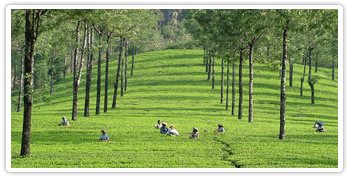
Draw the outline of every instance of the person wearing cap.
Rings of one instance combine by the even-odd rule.
[[[213,132],[218,133],[220,132],[223,133],[225,132],[225,130],[222,124],[218,124],[218,129],[217,129]]]
[[[323,126],[323,122],[321,121],[316,121],[313,128],[317,128],[316,131],[317,132],[325,132],[325,127]]]
[[[105,129],[104,129],[102,130],[101,131],[103,135],[100,135],[102,136],[98,139],[101,141],[105,141],[103,142],[110,141],[108,134],[107,134]]]
[[[161,120],[158,120],[158,123],[154,126],[156,129],[160,129],[162,126]]]
[[[167,133],[169,130],[168,126],[167,128],[167,124],[168,123],[164,122],[163,121],[162,126],[160,129],[160,133],[163,134],[167,134]]]
[[[192,139],[193,138],[198,139],[199,137],[198,128],[193,128],[193,132],[190,132],[192,133],[188,136]]]
[[[171,125],[169,131],[168,130],[167,135],[173,136],[177,136],[175,135],[179,136],[179,134],[177,130],[175,128],[174,130],[174,125]]]
[[[63,116],[62,118],[62,122],[59,124],[57,125],[60,126],[62,125],[69,126],[69,124],[66,116]]]

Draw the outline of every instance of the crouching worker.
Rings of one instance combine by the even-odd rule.
[[[315,123],[313,128],[317,128],[316,131],[317,132],[325,132],[325,127],[323,126],[323,122],[321,121],[316,121],[316,123]]]
[[[168,126],[167,128],[167,124],[168,123],[164,122],[163,121],[162,126],[160,129],[160,133],[163,134],[167,134],[167,133],[169,130]]]
[[[198,139],[199,137],[198,128],[193,128],[193,132],[190,132],[192,133],[188,136],[192,139],[193,138]]]
[[[158,123],[154,126],[156,129],[160,129],[162,126],[161,120],[158,120]]]
[[[101,141],[105,142],[110,141],[108,134],[107,134],[105,129],[101,130],[101,131],[103,135],[100,135],[102,136],[98,139]]]
[[[66,116],[64,116],[62,117],[62,121],[59,125],[58,123],[58,126],[64,125],[68,127],[71,125],[69,123]]]
[[[175,135],[179,136],[179,134],[177,130],[175,128],[174,130],[174,125],[172,125],[171,124],[170,129],[167,133],[167,135],[173,136],[177,136]]]
[[[225,130],[222,124],[218,124],[218,128],[213,132],[216,133],[220,133],[218,132],[224,133],[225,131]]]

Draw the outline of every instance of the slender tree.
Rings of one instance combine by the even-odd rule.
[[[335,80],[335,61],[333,61],[332,64],[332,80]]]
[[[212,89],[215,89],[215,51],[212,51],[212,59],[213,57],[212,64]]]
[[[34,55],[35,43],[37,39],[39,33],[40,21],[41,17],[47,12],[47,10],[43,10],[27,9],[25,12],[25,46],[24,69],[25,67],[24,74],[24,96],[23,100],[24,102],[23,123],[23,127],[21,147],[21,151],[20,155],[26,157],[30,156],[30,151],[31,129],[31,116],[33,105],[33,75]]]
[[[129,41],[127,39],[125,42],[125,83],[124,90],[127,91],[128,75],[128,45]]]
[[[309,65],[308,63],[309,67],[308,82],[308,83],[311,89],[311,103],[314,104],[315,104],[314,93],[314,84],[315,84],[317,80],[312,78],[311,76],[312,56],[312,51],[314,48],[310,46],[309,47]]]
[[[106,58],[105,75],[105,91],[104,95],[105,93],[104,102],[104,113],[108,112],[107,111],[108,99],[108,81],[109,83],[108,77],[109,61],[109,42],[110,38],[112,35],[112,33],[108,33],[106,39],[107,43],[106,54]]]
[[[119,79],[120,75],[121,63],[122,58],[123,42],[123,38],[121,35],[120,40],[119,52],[118,65],[116,77],[116,81],[114,86],[114,90],[113,99],[112,108],[116,108],[117,94]]]
[[[291,60],[289,63],[289,86],[292,87],[293,77],[293,63]]]
[[[105,27],[98,27],[95,25],[93,25],[93,26],[99,35],[99,49],[98,62],[98,66],[97,83],[97,91],[96,108],[96,115],[100,114],[100,105],[101,87],[101,63],[102,49],[102,45],[101,43],[103,34]]]
[[[232,67],[232,113],[231,111],[232,115],[235,115],[235,91],[236,93],[235,89],[236,91],[235,87],[236,85],[235,76],[236,72],[235,67],[235,62],[233,62]],[[235,55],[234,53],[234,57],[235,59]]]
[[[242,68],[243,64],[243,52],[245,49],[243,48],[241,49],[239,49],[240,54],[239,67],[239,106],[238,115],[238,119],[242,119],[242,118],[243,110],[242,112],[243,104],[243,91],[242,78],[243,74],[242,72],[243,66]]]
[[[23,89],[23,85],[24,75],[23,77],[24,69],[24,59],[25,55],[22,55],[21,64],[20,79],[19,95],[18,97],[17,112],[20,112],[21,108],[22,96]]]
[[[251,124],[253,121],[253,80],[254,82],[253,73],[253,54],[254,46],[258,39],[261,37],[262,33],[261,33],[258,38],[252,38],[251,42],[248,42],[249,50],[249,113],[248,120]]]
[[[133,76],[134,65],[135,55],[135,50],[136,46],[134,41],[133,43],[132,56],[131,72],[131,76]]]
[[[85,98],[85,102],[84,117],[89,117],[89,113],[90,95],[90,91],[92,74],[92,70],[93,52],[92,48],[93,44],[94,34],[94,30],[95,29],[91,28],[87,31],[89,31],[88,36],[88,57],[86,70],[86,90],[85,94],[86,94]]]
[[[283,37],[283,54],[282,61],[281,84],[280,104],[280,128],[279,139],[281,140],[285,139],[286,130],[286,126],[285,122],[286,118],[286,89],[285,91],[286,85],[286,71],[287,53],[287,42],[288,30],[290,21],[289,16],[287,20],[286,18],[286,24],[284,28]]]
[[[212,52],[210,51],[208,51],[208,55],[209,59],[208,64],[208,79],[206,80],[210,81],[211,79],[211,73],[212,59]]]
[[[223,99],[224,93],[223,94],[224,90],[224,60],[225,59],[221,58],[221,98],[220,103],[223,103]],[[227,95],[226,98],[227,99],[228,99]],[[228,109],[228,106],[227,107]]]
[[[121,90],[121,95],[119,96],[123,97],[124,93],[124,71],[125,73],[124,68],[125,70],[124,63],[124,57],[122,57],[121,60],[121,70],[120,79],[121,83],[120,88],[121,86],[120,90],[121,88],[120,92]],[[125,37],[123,40],[123,44],[121,45],[125,46],[126,41]]]
[[[50,87],[50,94],[52,97],[53,93],[53,82],[54,68],[54,62],[55,54],[53,49],[52,53],[51,62],[51,72],[50,70],[51,74],[50,72],[51,77],[50,80],[51,78]]]
[[[303,77],[301,79],[300,94],[300,96],[303,96],[303,84],[305,76],[306,68],[306,60],[307,56],[306,53],[304,53],[303,58],[303,62],[304,68]]]
[[[75,50],[74,59],[74,70],[73,93],[73,105],[72,116],[72,120],[75,121],[77,120],[77,116],[78,96],[78,91],[81,79],[83,65],[84,57],[84,52],[86,47],[87,33],[87,21],[85,18],[84,23],[84,31],[83,44],[81,48],[81,52],[80,59],[78,59],[79,44],[80,36],[80,28],[81,20],[78,20],[78,22],[76,30],[76,41],[77,45]]]
[[[228,110],[228,105],[229,101],[228,97],[229,99],[229,94],[230,80],[230,76],[229,78],[230,74],[230,60],[227,60],[227,69],[226,73],[227,81],[226,86],[227,84],[226,91],[226,110]]]

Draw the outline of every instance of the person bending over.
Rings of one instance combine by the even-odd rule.
[[[213,132],[217,133],[221,133],[219,132],[224,133],[225,131],[225,130],[222,124],[218,124],[218,128]]]
[[[167,124],[168,123],[164,122],[163,121],[162,126],[160,129],[160,133],[163,134],[167,134],[167,133],[169,130],[168,126],[167,128]]]
[[[156,129],[160,129],[162,126],[161,120],[158,120],[158,123],[154,126]]]
[[[177,136],[175,135],[179,136],[179,134],[177,130],[175,128],[174,130],[174,125],[171,125],[169,131],[168,130],[167,135],[173,136]]]
[[[199,137],[198,128],[193,128],[193,132],[190,132],[192,133],[188,136],[192,139],[193,138],[198,139]]]
[[[64,116],[62,117],[62,121],[59,125],[58,123],[58,126],[64,125],[68,127],[69,126],[71,126],[69,124],[66,116]]]
[[[109,141],[110,141],[109,137],[105,129],[101,130],[102,134],[99,139],[99,140],[104,142]]]

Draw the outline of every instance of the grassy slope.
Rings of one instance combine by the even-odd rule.
[[[144,168],[152,167],[161,168],[194,168],[233,168],[237,167],[252,168],[338,168],[338,82],[331,80],[330,69],[319,68],[317,75],[321,78],[315,86],[316,92],[316,105],[310,104],[310,88],[305,82],[304,97],[299,96],[300,77],[303,70],[302,65],[294,65],[294,82],[293,87],[287,87],[286,140],[282,141],[278,140],[279,126],[280,80],[278,71],[269,71],[266,66],[255,64],[254,70],[254,123],[248,123],[248,67],[246,63],[243,72],[244,97],[243,120],[238,120],[237,115],[231,117],[231,106],[227,112],[224,104],[220,104],[220,80],[221,70],[218,59],[216,66],[216,83],[215,90],[211,90],[211,82],[206,81],[205,67],[202,63],[202,50],[169,50],[167,51],[151,52],[137,55],[134,76],[128,78],[128,88],[123,97],[118,94],[117,109],[109,109],[107,113],[103,113],[103,100],[101,106],[101,115],[95,115],[96,75],[96,66],[94,69],[90,113],[90,118],[83,117],[85,79],[84,74],[80,88],[78,106],[78,121],[69,121],[71,126],[67,128],[57,126],[64,114],[71,120],[72,98],[72,81],[70,74],[63,83],[55,86],[55,92],[50,102],[35,101],[32,117],[32,127],[31,154],[30,158],[19,158],[22,122],[23,113],[11,112],[11,134],[12,168],[81,168],[106,168],[110,167],[115,168],[127,167]],[[173,125],[180,133],[180,137],[169,137],[161,134],[153,127],[159,119]],[[327,132],[323,133],[316,133],[312,126],[317,119],[324,122]],[[107,129],[112,141],[107,143],[97,142],[103,128]],[[189,139],[189,134],[194,126],[199,128],[200,138],[196,140]],[[214,135],[212,132],[220,122],[225,126],[226,133]],[[112,77],[116,71],[118,61],[112,61],[110,71]],[[109,108],[112,102],[113,87],[109,88]],[[17,99],[17,92],[13,92],[12,100]],[[238,103],[238,93],[236,95],[236,106]],[[104,99],[103,87],[101,100]],[[238,73],[236,78],[238,82]]]

